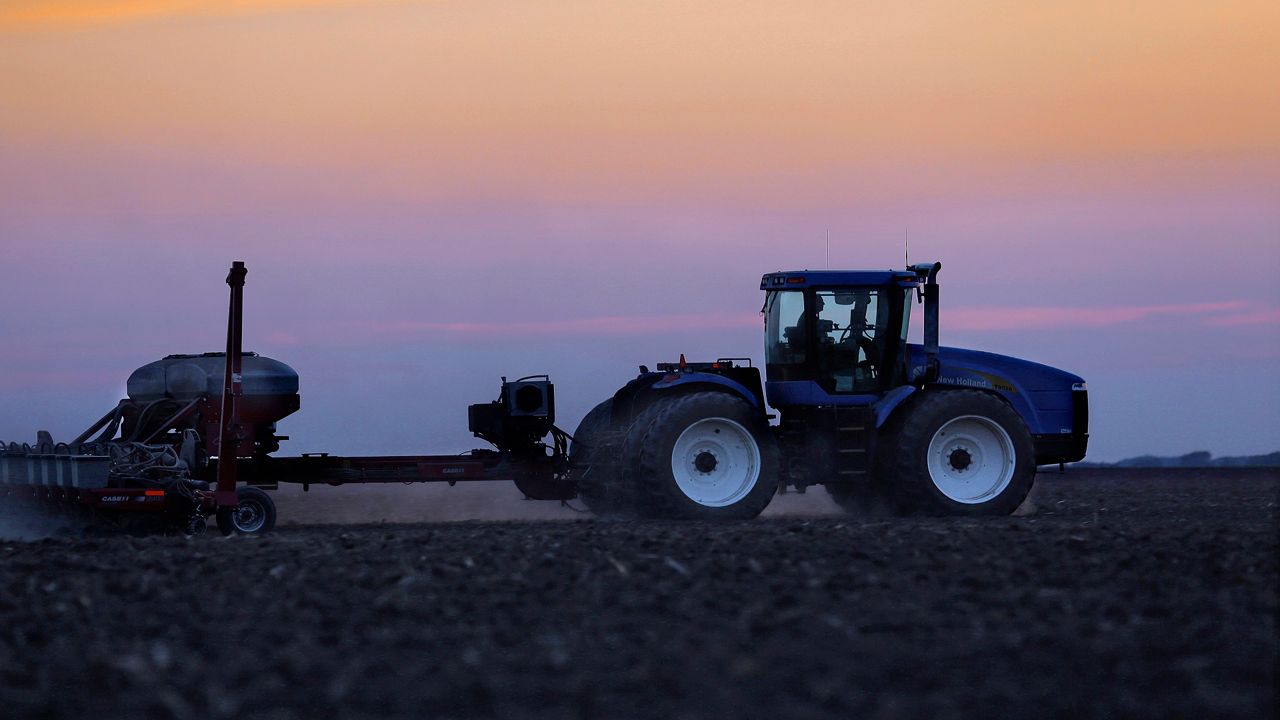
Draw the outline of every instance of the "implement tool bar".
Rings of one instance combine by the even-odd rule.
[[[230,297],[226,357],[226,366],[222,396],[221,424],[218,451],[219,456],[215,503],[218,507],[234,507],[238,505],[236,490],[238,449],[243,435],[238,413],[239,398],[242,394],[242,337],[243,291],[247,270],[243,261],[235,261],[232,265],[226,280],[230,288]]]

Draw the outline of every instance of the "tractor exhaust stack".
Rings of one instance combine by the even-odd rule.
[[[936,381],[939,375],[939,327],[940,323],[939,302],[939,287],[936,277],[941,268],[940,262],[913,265],[910,269],[926,282],[921,290],[924,303],[924,349],[927,360],[926,372],[919,380],[925,383]]]

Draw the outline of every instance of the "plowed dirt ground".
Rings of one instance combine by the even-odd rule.
[[[1000,519],[864,519],[841,515],[819,494],[789,496],[758,521],[728,525],[602,522],[553,505],[522,504],[505,486],[482,503],[471,489],[451,516],[445,487],[416,516],[433,522],[403,523],[419,490],[318,489],[280,495],[281,522],[304,520],[263,538],[70,537],[0,542],[0,713],[6,717],[275,718],[404,717],[956,718],[961,717],[1276,717],[1279,475],[1274,471],[1148,472],[1080,471],[1042,475],[1030,514]],[[447,520],[539,514],[539,520]],[[364,490],[370,503],[352,506]]]

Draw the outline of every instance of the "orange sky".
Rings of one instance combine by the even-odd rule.
[[[1256,380],[1280,374],[1280,299],[1273,276],[1280,259],[1280,2],[1105,1],[609,0],[0,0],[0,307],[32,309],[0,315],[4,392],[0,394],[0,436],[14,437],[32,421],[54,429],[79,424],[84,390],[50,378],[93,384],[106,407],[141,354],[202,351],[219,336],[191,318],[220,318],[225,300],[216,287],[229,257],[250,261],[255,347],[306,367],[308,404],[375,417],[362,440],[402,438],[357,448],[323,410],[295,418],[290,433],[331,451],[422,452],[421,437],[470,439],[450,415],[421,419],[420,396],[462,409],[491,378],[514,371],[566,374],[564,417],[579,417],[637,363],[758,352],[759,273],[825,263],[855,267],[900,266],[908,234],[912,260],[941,259],[945,266],[944,341],[1027,357],[1078,372],[1096,388],[1098,457],[1185,450],[1270,452],[1280,424],[1280,390]],[[503,338],[526,328],[516,358]]]
[[[103,152],[169,152],[356,173],[380,194],[456,191],[459,174],[474,183],[537,195],[676,193],[718,182],[729,196],[781,198],[778,178],[788,178],[797,201],[824,186],[850,181],[849,168],[908,174],[919,183],[923,164],[946,185],[968,174],[1011,173],[1014,182],[1046,163],[1135,163],[1129,179],[1112,167],[1096,168],[1088,182],[1150,180],[1166,171],[1142,165],[1154,161],[1276,163],[1280,156],[1280,4],[1259,2],[1192,2],[1098,3],[600,2],[309,2],[305,0],[122,0],[22,1],[1,9],[0,129],[8,141],[35,146],[80,146]]]
[[[352,0],[247,0],[8,0],[0,10],[0,29],[17,30],[57,30],[71,26],[126,22],[168,16],[230,15],[357,1]]]

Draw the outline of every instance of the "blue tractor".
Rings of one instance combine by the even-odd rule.
[[[659,364],[654,372],[641,365],[639,375],[585,416],[573,437],[568,456],[579,497],[597,514],[689,519],[743,519],[758,516],[778,491],[821,485],[848,511],[888,510],[902,514],[1005,515],[1019,507],[1031,489],[1038,466],[1078,461],[1085,456],[1088,437],[1088,402],[1085,382],[1076,375],[1037,363],[985,352],[939,347],[939,263],[914,265],[906,271],[798,271],[764,274],[765,380],[748,359],[726,358],[712,362]],[[911,305],[924,303],[924,344],[906,343]]]

